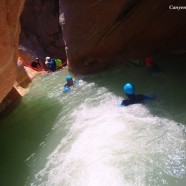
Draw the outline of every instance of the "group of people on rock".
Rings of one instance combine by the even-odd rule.
[[[54,59],[50,57],[46,57],[45,61],[45,65],[48,72],[49,71],[53,72],[57,70],[58,69],[62,68],[62,64],[63,66],[62,61],[63,60],[58,59]]]
[[[35,61],[32,62],[31,65],[32,68],[37,71],[44,70],[44,71],[53,72],[57,70],[58,69],[63,68],[61,67],[65,66],[65,63],[62,63],[62,60],[58,59],[54,59],[50,57],[46,57],[45,60],[44,64],[41,60],[38,59],[40,58],[36,58]]]
[[[38,58],[37,58],[31,63],[31,67],[35,70],[44,70],[49,72],[53,72],[57,70],[58,69],[62,68],[62,66],[65,66],[66,63],[63,64],[62,62],[63,61],[59,59],[55,59],[50,57],[46,57],[45,60],[44,66],[40,59]],[[159,67],[155,64],[155,61],[153,57],[149,56],[144,59],[144,63],[148,70],[152,72],[158,72],[160,71]],[[133,65],[133,62],[130,62],[130,64],[132,63]]]

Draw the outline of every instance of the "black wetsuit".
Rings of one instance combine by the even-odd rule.
[[[38,65],[41,67],[40,63],[38,62],[33,61],[31,64],[31,65],[33,68],[37,68]]]
[[[145,100],[150,99],[154,99],[151,97],[140,94],[138,95],[132,94],[134,95],[127,95],[128,98],[124,99],[121,103],[120,105],[123,106],[127,106],[133,104],[141,103]]]

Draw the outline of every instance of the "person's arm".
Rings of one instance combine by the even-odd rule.
[[[124,107],[129,105],[127,100],[125,98],[119,105],[119,106]]]
[[[74,84],[78,84],[78,80],[76,79],[73,80]]]
[[[146,100],[151,100],[155,99],[155,96],[149,96],[143,95],[143,99]]]
[[[64,85],[64,92],[69,92],[70,91],[70,87],[66,85]]]

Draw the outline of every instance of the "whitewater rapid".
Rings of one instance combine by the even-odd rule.
[[[148,104],[157,104],[151,103],[144,105],[138,104],[127,107],[119,107],[118,104],[122,97],[116,96],[107,89],[103,87],[99,87],[94,83],[89,83],[80,79],[78,87],[69,94],[59,95],[59,100],[62,104],[68,106],[59,115],[58,119],[53,126],[54,134],[47,139],[50,142],[51,138],[55,138],[56,132],[60,135],[59,129],[66,127],[66,135],[60,141],[49,155],[43,168],[35,174],[34,179],[31,184],[33,186],[41,185],[70,186],[117,186],[140,185],[175,185],[176,181],[172,182],[172,178],[178,179],[184,177],[186,169],[185,165],[186,153],[185,148],[186,144],[185,127],[174,121],[151,114],[148,108]],[[55,90],[48,95],[56,97]]]
[[[65,78],[69,73],[67,69],[64,69],[51,74],[44,74],[33,81],[28,88],[28,94],[23,98],[22,102],[16,110],[8,117],[1,121],[0,130],[1,161],[0,172],[0,181],[1,185],[12,186],[18,186],[22,185],[29,186],[97,186],[160,186],[164,185],[173,186],[185,186],[186,182],[186,120],[185,116],[186,102],[185,94],[186,90],[185,78],[186,79],[184,62],[185,58],[180,60],[173,58],[170,59],[162,59],[161,66],[166,71],[157,76],[153,76],[143,67],[129,67],[125,65],[98,74],[83,76],[74,76],[79,82],[77,86],[69,93],[63,93],[63,86],[65,83]],[[127,82],[132,82],[136,87],[136,93],[142,93],[148,95],[155,95],[157,99],[141,104],[137,104],[126,107],[119,107],[118,105],[125,96],[123,92],[123,85]]]

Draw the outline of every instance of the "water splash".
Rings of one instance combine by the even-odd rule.
[[[58,99],[65,105],[71,99],[65,112],[65,118],[63,111],[55,125],[54,130],[58,130],[64,126],[64,118],[66,123],[66,127],[68,131],[66,135],[48,157],[44,168],[36,174],[34,179],[31,185],[78,186],[109,186],[144,185],[170,185],[172,178],[178,179],[184,177],[186,172],[185,162],[186,158],[186,153],[185,149],[186,143],[186,138],[183,126],[171,120],[155,116],[153,116],[145,105],[135,105],[124,108],[118,107],[117,102],[122,99],[114,95],[105,88],[98,88],[95,83],[87,83],[82,80],[80,87],[76,89],[75,93],[71,93],[61,97],[58,94]],[[52,96],[55,91],[49,95]]]

